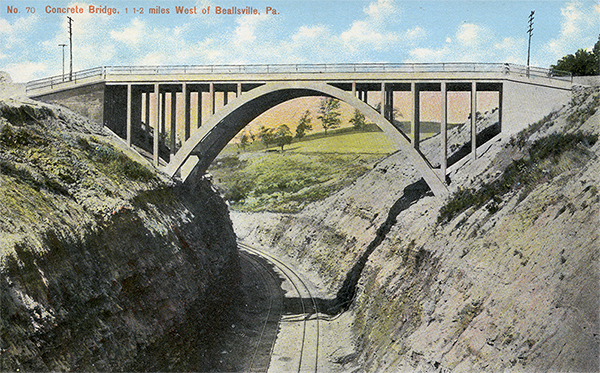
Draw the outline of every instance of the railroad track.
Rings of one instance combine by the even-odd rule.
[[[265,264],[253,258],[252,255],[259,256],[271,264],[284,279],[288,281],[297,297],[298,306],[297,310],[288,310],[288,314],[280,316],[280,323],[301,323],[298,341],[291,336],[283,336],[285,340],[278,342],[274,338],[269,358],[271,371],[278,371],[317,372],[319,353],[319,314],[318,305],[310,290],[308,285],[295,271],[282,261],[271,255],[238,241],[241,254],[256,266],[273,277],[271,268],[265,268]],[[261,334],[260,339],[257,343],[257,350],[266,337]],[[262,274],[265,284],[270,280]],[[268,321],[268,316],[263,327],[264,332]],[[273,312],[271,307],[268,313],[272,316]],[[251,366],[255,366],[254,357]]]
[[[240,258],[253,268],[253,272],[260,278],[260,290],[257,286],[258,293],[264,294],[268,299],[268,309],[262,312],[264,318],[249,364],[245,370],[252,372],[267,372],[275,344],[279,328],[279,324],[283,315],[282,295],[281,291],[275,290],[279,288],[280,281],[276,274],[265,263],[264,259],[257,258],[255,254],[251,254],[240,250]],[[275,328],[269,328],[269,324],[276,324]],[[274,332],[269,331],[274,330]]]

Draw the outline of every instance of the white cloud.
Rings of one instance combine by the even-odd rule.
[[[507,37],[496,43],[494,45],[495,50],[498,55],[505,56],[500,62],[505,62],[519,64],[523,64],[525,54],[526,50],[526,38],[515,38]]]
[[[26,82],[31,80],[38,76],[40,72],[44,72],[47,71],[47,67],[44,63],[38,62],[25,62],[23,63],[17,63],[9,64],[5,69],[10,75],[14,82]]]
[[[590,2],[583,3],[579,1],[571,1],[566,6],[561,9],[562,21],[559,35],[542,47],[540,57],[550,63],[554,63],[564,55],[575,53],[577,49],[584,48],[588,48],[593,45],[597,39],[598,31],[600,28],[600,2],[591,6]]]
[[[439,48],[427,48],[425,47],[415,48],[409,51],[410,58],[409,62],[500,62],[523,63],[521,56],[525,39],[505,38],[500,40],[488,29],[482,25],[469,23],[460,25],[457,29],[455,35],[446,37],[445,42]]]
[[[392,0],[380,0],[372,3],[363,10],[366,15],[365,19],[353,21],[349,29],[341,33],[339,37],[347,50],[354,52],[367,53],[369,49],[382,50],[387,49],[402,40],[402,36],[406,37],[417,36],[421,33],[420,28],[413,28],[413,35],[410,30],[403,35],[395,31],[390,31],[386,30],[394,23],[391,19],[398,19],[394,16],[397,12]]]
[[[363,48],[369,46],[374,49],[382,49],[388,47],[399,40],[399,38],[397,34],[390,32],[377,32],[375,27],[374,27],[366,21],[355,21],[350,29],[342,33],[340,36],[348,48],[352,49]]]
[[[29,15],[31,16],[21,17],[16,19],[12,23],[5,19],[0,18],[0,38],[2,39],[2,43],[0,43],[0,50],[13,48],[22,45],[25,41],[28,35],[34,32],[39,23],[39,18],[34,15]]]
[[[154,51],[145,55],[145,56],[141,58],[140,63],[142,65],[163,65],[167,59],[167,56],[163,53],[159,51]]]
[[[312,41],[315,39],[321,38],[329,31],[325,27],[321,26],[301,26],[296,33],[292,35],[292,40],[295,42],[299,42]]]
[[[395,8],[393,0],[378,0],[376,3],[372,3],[363,10],[371,19],[376,21],[380,21],[393,15],[396,13],[396,8]]]
[[[456,37],[460,44],[467,46],[473,46],[478,44],[482,41],[483,35],[485,32],[484,28],[480,26],[475,24],[468,23],[460,25]]]
[[[450,50],[446,47],[440,49],[420,48],[413,49],[409,53],[412,58],[412,61],[417,62],[440,62],[446,60],[450,52]]]
[[[404,33],[403,38],[407,43],[414,43],[425,38],[427,34],[425,30],[418,26],[416,27],[408,30]]]
[[[238,25],[235,30],[235,34],[234,43],[246,43],[255,41],[256,37],[255,33],[260,24],[272,18],[265,14],[261,15],[246,15],[238,17],[236,21]]]
[[[122,31],[118,31],[114,30],[109,33],[112,38],[117,41],[135,46],[139,44],[142,40],[145,34],[146,24],[136,17],[131,21],[129,26],[125,27]]]

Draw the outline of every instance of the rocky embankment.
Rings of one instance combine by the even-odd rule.
[[[348,188],[325,200],[311,205],[298,214],[232,214],[236,232],[243,239],[297,259],[307,269],[318,273],[337,300],[335,313],[347,310],[352,314],[357,353],[343,361],[358,371],[465,371],[597,371],[600,363],[600,332],[598,310],[600,299],[599,251],[600,243],[600,142],[596,140],[600,130],[600,88],[575,89],[571,105],[549,115],[511,139],[495,139],[479,150],[479,159],[459,162],[450,172],[452,198],[443,202],[430,194],[417,173],[402,154],[393,154]]]
[[[239,286],[239,266],[236,243],[226,206],[208,181],[200,180],[194,185],[175,185],[149,167],[146,160],[128,150],[121,142],[84,118],[62,108],[24,100],[5,98],[0,104],[0,371],[153,371],[176,370],[200,371],[214,369],[216,338]]]

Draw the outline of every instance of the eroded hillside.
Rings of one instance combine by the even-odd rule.
[[[239,279],[237,248],[226,206],[207,180],[199,180],[195,185],[177,186],[153,170],[143,158],[127,149],[123,143],[93,123],[65,109],[25,100],[5,99],[0,107],[0,371],[38,371],[209,370],[216,366],[213,338],[227,315],[229,305],[234,299]]]
[[[441,201],[430,194],[417,173],[402,154],[393,154],[352,185],[324,201],[312,204],[298,214],[233,214],[236,231],[243,239],[293,257],[322,277],[333,295],[353,314],[357,353],[351,366],[361,371],[597,371],[600,361],[600,331],[598,313],[600,298],[598,261],[600,242],[600,144],[597,140],[600,129],[600,88],[577,88],[570,105],[550,114],[513,138],[496,139],[479,150],[479,157],[475,162],[469,156],[450,170],[451,188],[454,194],[450,200]],[[356,288],[347,286],[357,279]]]

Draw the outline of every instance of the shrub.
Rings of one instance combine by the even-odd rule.
[[[141,164],[133,160],[120,151],[108,144],[102,144],[92,145],[87,139],[79,138],[78,140],[78,144],[82,149],[88,153],[93,160],[107,168],[109,174],[120,174],[132,180],[146,182],[155,178],[155,173]]]
[[[487,207],[490,213],[498,212],[501,196],[512,190],[523,188],[531,188],[545,177],[540,165],[541,161],[551,158],[555,162],[564,153],[574,149],[581,144],[588,147],[594,145],[598,139],[598,134],[585,134],[584,133],[551,134],[534,142],[529,150],[529,157],[515,160],[506,168],[499,179],[489,183],[485,183],[478,189],[459,189],[440,210],[437,223],[447,223],[457,215],[471,207],[479,208],[489,201],[494,201]]]
[[[13,125],[21,126],[29,122],[40,123],[39,120],[51,117],[52,118],[56,117],[51,109],[45,107],[37,108],[26,105],[22,105],[18,107],[0,104],[0,116],[4,117]]]
[[[0,144],[1,144],[7,147],[14,148],[25,146],[34,145],[40,145],[44,146],[48,144],[48,142],[42,138],[31,131],[23,128],[21,128],[16,131],[13,130],[10,125],[5,125],[0,132]]]

